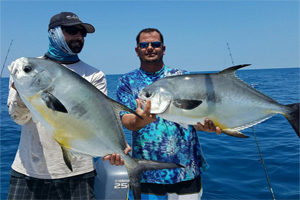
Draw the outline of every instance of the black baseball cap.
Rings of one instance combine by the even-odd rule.
[[[48,31],[53,28],[57,27],[58,26],[71,26],[80,25],[84,27],[86,29],[87,33],[94,33],[95,31],[95,29],[91,24],[85,23],[82,22],[77,15],[71,12],[61,12],[61,13],[54,15],[50,20]]]

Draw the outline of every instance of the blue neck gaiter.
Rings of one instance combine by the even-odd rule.
[[[62,62],[75,62],[79,61],[79,58],[77,54],[72,52],[72,51],[68,46],[65,40],[60,26],[59,26],[52,29],[50,29],[48,33],[49,43],[48,51],[46,54],[49,58]]]

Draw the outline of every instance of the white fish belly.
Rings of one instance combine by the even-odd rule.
[[[121,151],[118,145],[118,137],[113,137],[114,134],[119,132],[117,130],[114,133],[115,127],[111,127],[108,129],[99,128],[99,124],[101,124],[101,120],[99,123],[99,117],[95,119],[87,119],[82,116],[78,115],[73,115],[69,113],[65,113],[54,111],[48,108],[42,100],[41,100],[39,95],[29,99],[30,106],[34,108],[35,117],[37,120],[42,122],[49,131],[53,134],[53,138],[62,146],[67,149],[79,153],[90,155],[96,157],[103,156],[115,152]]]
[[[194,125],[198,123],[196,122],[204,123],[205,118],[208,118],[214,122],[218,126],[222,129],[232,129],[241,130],[256,124],[278,113],[283,114],[282,108],[275,104],[268,104],[260,102],[245,102],[230,101],[228,102],[222,102],[222,104],[207,104],[207,102],[204,102],[199,106],[191,110],[187,110],[176,107],[172,104],[169,107],[167,111],[159,115],[160,116],[168,120],[176,122],[180,124],[185,124]]]

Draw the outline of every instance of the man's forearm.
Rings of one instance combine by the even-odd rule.
[[[141,123],[141,120],[140,122],[136,115],[132,114],[126,114],[122,116],[122,122],[125,127],[129,130],[133,131],[137,131],[144,127],[146,124]]]

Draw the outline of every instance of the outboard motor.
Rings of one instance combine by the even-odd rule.
[[[100,157],[95,163],[97,174],[95,178],[95,186],[94,184],[95,190],[95,195],[97,200],[124,200],[128,197],[127,196],[129,185],[129,180],[126,168],[125,166],[114,166],[109,163],[109,161],[103,161]]]

